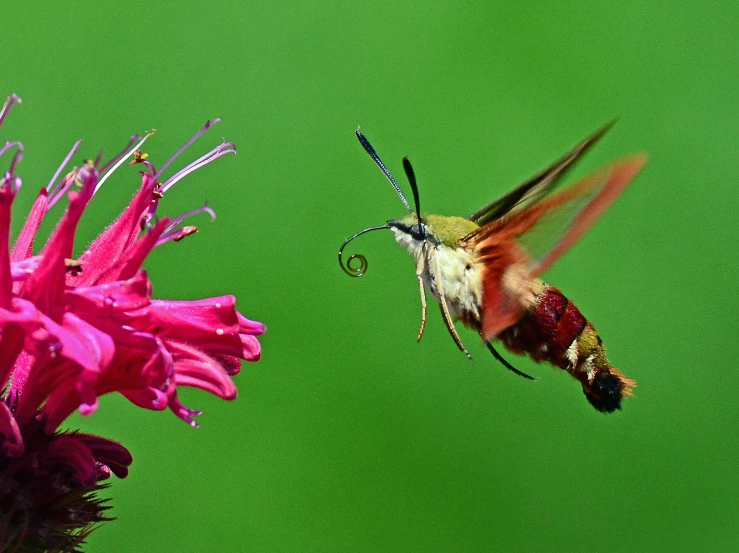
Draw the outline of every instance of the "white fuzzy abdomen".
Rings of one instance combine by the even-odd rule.
[[[459,248],[454,249],[441,245],[436,247],[431,247],[423,277],[424,283],[433,296],[438,300],[440,295],[437,280],[441,280],[441,288],[446,298],[449,309],[453,317],[459,319],[479,321],[482,302],[482,294],[481,267],[466,250]]]
[[[472,254],[461,248],[452,248],[442,244],[436,245],[430,242],[426,242],[424,268],[422,275],[423,282],[429,291],[438,301],[440,297],[439,289],[443,290],[451,314],[454,318],[469,321],[479,322],[482,302],[482,284],[481,275],[482,265],[476,262]],[[423,254],[422,241],[415,240],[408,234],[393,230],[397,242],[411,253],[418,264],[420,258]]]

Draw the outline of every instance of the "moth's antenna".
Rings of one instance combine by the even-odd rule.
[[[413,214],[413,211],[400,188],[400,187],[382,161],[366,137],[365,137],[358,128],[355,132],[358,139],[363,148],[367,152],[389,181],[396,191],[406,208]]]
[[[408,157],[404,157],[402,161],[404,170],[409,182],[412,189],[418,222],[420,225],[421,219],[420,202],[419,193],[415,176],[413,169]]]
[[[516,374],[530,380],[535,380],[534,378],[520,371],[514,367],[500,355],[498,351],[494,347],[491,342],[485,341],[488,348],[496,359],[505,367]]]

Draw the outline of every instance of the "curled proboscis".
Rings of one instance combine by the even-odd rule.
[[[345,263],[344,263],[340,253],[339,258],[340,264],[345,273],[352,277],[358,278],[364,275],[367,269],[368,265],[366,258],[360,254],[352,254]],[[357,264],[352,263],[356,260]]]
[[[367,232],[384,229],[389,229],[389,225],[385,225],[377,227],[371,227],[363,230],[355,234],[345,241],[340,248],[338,254],[339,263],[343,271],[349,276],[357,278],[362,276],[366,273],[368,265],[367,259],[362,254],[352,254],[345,263],[343,257],[343,252],[346,245],[354,239]],[[358,263],[352,263],[356,260]]]

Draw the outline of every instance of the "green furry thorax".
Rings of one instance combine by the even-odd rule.
[[[478,228],[477,224],[462,217],[421,214],[422,221],[427,225],[429,233],[443,244],[449,247],[455,247],[459,240]],[[409,225],[415,225],[417,222],[416,214],[412,214],[401,219],[402,222]]]

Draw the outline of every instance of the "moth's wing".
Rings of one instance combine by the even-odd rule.
[[[522,209],[510,213],[479,228],[463,238],[462,242],[474,248],[485,267],[483,275],[483,334],[488,340],[519,320],[523,313],[518,297],[513,297],[505,291],[511,288],[510,284],[534,279],[544,272],[584,234],[618,197],[648,161],[645,154],[636,154],[610,164],[557,193],[543,198]],[[512,278],[507,287],[503,285],[503,278]],[[511,274],[514,269],[521,274]]]
[[[467,218],[480,226],[484,225],[498,218],[515,209],[521,209],[552,192],[561,179],[580,157],[584,154],[616,123],[615,119],[604,126],[550,166],[527,181],[468,216]]]

